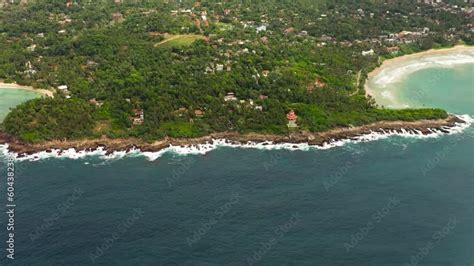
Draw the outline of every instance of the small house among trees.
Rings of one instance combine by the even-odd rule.
[[[204,111],[197,109],[194,111],[195,116],[199,118],[200,118],[204,117],[204,113],[205,115]]]
[[[144,123],[144,113],[142,109],[133,109],[133,117],[131,118],[133,123],[133,125],[140,125]]]
[[[228,102],[229,101],[236,101],[238,100],[233,92],[230,92],[224,97],[224,101]]]

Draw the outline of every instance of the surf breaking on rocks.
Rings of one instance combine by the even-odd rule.
[[[377,130],[373,130],[369,133],[342,139],[335,139],[325,142],[321,145],[312,145],[308,143],[277,143],[272,141],[252,142],[254,141],[240,142],[223,139],[216,139],[202,144],[178,146],[172,145],[155,152],[143,151],[137,148],[132,148],[128,150],[109,152],[105,147],[100,146],[93,150],[77,150],[73,148],[63,150],[57,149],[53,149],[49,151],[43,151],[27,155],[9,151],[8,144],[0,145],[0,152],[5,156],[13,156],[19,161],[34,161],[51,158],[66,158],[75,160],[87,157],[98,157],[104,160],[114,160],[126,157],[144,157],[150,161],[154,161],[161,157],[166,153],[170,153],[183,156],[188,155],[203,155],[221,147],[248,149],[275,150],[306,151],[313,149],[323,150],[341,146],[350,143],[356,143],[373,141],[388,138],[394,136],[423,139],[428,138],[436,138],[445,135],[449,135],[461,133],[471,126],[474,120],[471,116],[467,115],[456,116],[466,123],[455,123],[453,127],[443,126],[436,129],[432,128],[428,128],[428,133],[424,133],[419,130],[413,129],[386,130],[382,129]]]

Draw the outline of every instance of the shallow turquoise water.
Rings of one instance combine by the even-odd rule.
[[[428,139],[412,139],[397,137],[367,143],[353,144],[327,150],[293,151],[268,151],[222,148],[203,156],[179,156],[168,154],[152,162],[139,158],[104,161],[97,158],[88,158],[76,160],[58,159],[16,163],[16,264],[21,265],[320,265],[472,265],[474,257],[474,131],[472,127],[460,134]],[[472,78],[461,84],[458,72],[446,69],[443,80],[432,85],[430,98],[416,98],[418,104],[435,104],[457,113],[474,115],[474,105],[467,98],[472,96]],[[410,79],[430,78],[430,72],[422,71],[409,76],[406,84],[420,84]],[[0,229],[0,239],[6,239],[6,229]],[[444,84],[455,84],[448,93]],[[4,256],[0,261],[2,265],[9,262]],[[0,196],[0,203],[5,204],[5,196]],[[6,215],[2,214],[2,223],[6,224]],[[3,164],[1,170],[3,177],[6,170]]]
[[[38,97],[40,97],[40,94],[35,92],[25,90],[15,89],[8,89],[0,88],[0,123],[5,117],[10,109],[25,101]]]
[[[423,106],[438,107],[446,109],[453,113],[461,114],[466,113],[472,113],[474,102],[474,64],[457,65],[451,68],[433,68],[421,70],[412,74],[410,78],[403,81],[400,85],[401,89],[399,95],[401,102],[407,103],[412,107],[419,107]]]
[[[473,79],[474,73],[474,47],[469,49],[457,50],[453,50],[449,53],[445,53],[441,51],[434,53],[415,55],[406,59],[393,61],[383,65],[376,75],[368,81],[371,95],[373,95],[379,105],[394,108],[399,108],[421,106],[425,106],[446,107],[449,111],[454,112],[458,111],[457,107],[472,105],[474,89]]]

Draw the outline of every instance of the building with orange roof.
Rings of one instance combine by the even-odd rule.
[[[287,123],[288,128],[294,128],[298,127],[297,123],[296,122],[298,117],[297,116],[295,112],[293,111],[295,110],[289,110],[291,111],[287,114],[288,124]]]

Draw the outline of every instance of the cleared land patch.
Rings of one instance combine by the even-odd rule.
[[[199,40],[204,40],[207,38],[203,35],[192,34],[178,35],[174,35],[168,34],[170,35],[166,35],[164,40],[160,42],[155,44],[155,47],[178,47],[187,46],[191,45],[194,41]]]

